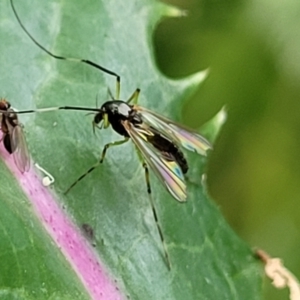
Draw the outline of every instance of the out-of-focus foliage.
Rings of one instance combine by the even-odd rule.
[[[219,203],[228,220],[239,234],[252,245],[263,248],[273,255],[282,257],[289,268],[300,278],[299,236],[300,232],[299,204],[300,198],[300,166],[299,153],[300,141],[299,137],[300,121],[300,50],[300,2],[296,0],[279,1],[261,0],[202,0],[174,0],[169,2],[189,11],[188,17],[178,20],[168,20],[161,25],[155,37],[158,62],[162,70],[171,77],[177,77],[210,67],[210,75],[196,96],[186,106],[184,117],[189,124],[196,127],[208,119],[226,103],[229,117],[211,158],[208,179],[210,192]],[[266,299],[287,299],[288,291],[276,291],[267,284]]]

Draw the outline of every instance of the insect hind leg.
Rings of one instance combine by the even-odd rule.
[[[76,180],[64,193],[65,194],[66,194],[80,181],[86,176],[99,166],[99,165],[103,163],[107,150],[109,147],[114,146],[120,145],[128,141],[129,138],[125,138],[124,140],[116,141],[109,143],[105,145],[102,152],[101,157],[98,163],[93,166],[89,169]]]
[[[148,167],[146,163],[139,152],[138,150],[139,158],[141,159],[143,168],[144,168],[145,172],[145,177],[148,195],[149,195],[149,201],[151,206],[153,217],[155,221],[157,229],[159,234],[163,249],[165,259],[167,266],[169,270],[171,269],[171,265],[168,252],[167,253],[167,249],[162,230],[157,214],[153,200],[151,192],[151,188],[150,181],[149,171]]]

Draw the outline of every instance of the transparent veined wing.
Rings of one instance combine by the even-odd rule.
[[[188,150],[205,156],[207,150],[212,149],[211,145],[206,139],[196,132],[179,124],[152,111],[139,106],[135,106],[135,109],[139,111],[141,114],[145,123],[148,124],[164,134],[168,137],[181,145]]]
[[[19,125],[17,125],[13,127],[11,135],[11,148],[15,150],[13,150],[13,155],[14,161],[18,169],[23,173],[28,171],[30,167],[30,158],[27,145],[23,131],[22,127]]]
[[[179,201],[182,202],[186,201],[186,186],[184,176],[180,167],[176,160],[171,157],[168,153],[162,152],[157,149],[148,141],[148,137],[152,135],[151,129],[146,127],[142,124],[139,126],[135,126],[131,123],[127,121],[123,121],[123,125],[132,140],[142,155],[149,167],[153,170],[156,175],[163,183],[174,198]]]

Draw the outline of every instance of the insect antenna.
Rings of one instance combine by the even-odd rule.
[[[113,76],[116,78],[116,93],[117,99],[119,99],[120,91],[120,76],[116,73],[100,65],[89,60],[84,59],[67,57],[61,56],[54,54],[47,49],[38,42],[30,33],[23,24],[16,10],[14,5],[13,0],[10,0],[11,6],[14,14],[20,26],[27,35],[33,42],[36,45],[45,52],[52,57],[59,60],[64,60],[68,61],[79,62],[89,65],[102,71],[103,72]]]
[[[107,91],[109,97],[113,100],[115,100],[119,98],[117,96],[116,99],[115,98],[112,94],[111,90],[110,89],[109,87]]]
[[[86,111],[97,112],[100,110],[97,108],[84,107],[76,106],[62,106],[58,107],[54,107],[42,108],[19,111],[14,112],[17,114],[38,113],[43,112],[48,112],[60,110],[69,110]]]

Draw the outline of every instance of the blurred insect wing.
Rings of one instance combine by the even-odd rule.
[[[166,187],[175,199],[181,202],[186,201],[186,186],[183,173],[179,165],[175,159],[171,159],[168,153],[161,152],[157,149],[148,141],[147,136],[153,135],[150,129],[146,127],[141,124],[140,127],[135,126],[128,121],[124,121],[123,124],[126,130],[134,143],[142,155],[149,166]]]
[[[188,128],[184,127],[184,126],[157,114],[149,110],[139,106],[135,106],[135,109],[141,113],[144,122],[149,125],[152,126],[175,142],[181,145],[188,150],[206,156],[206,151],[212,148],[211,144],[203,137],[199,134]]]
[[[14,148],[13,155],[14,161],[18,169],[23,173],[28,171],[30,167],[30,158],[27,145],[23,131],[22,127],[20,125],[16,125],[15,127],[14,125],[11,135],[11,146],[13,150]]]

